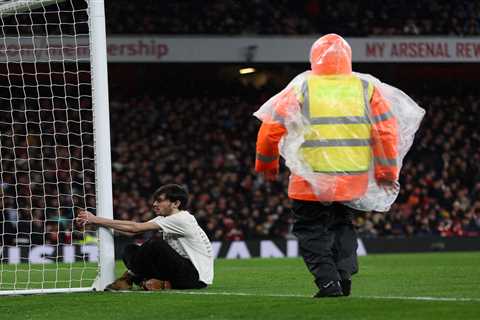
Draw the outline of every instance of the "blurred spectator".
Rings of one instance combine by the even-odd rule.
[[[266,182],[253,173],[255,135],[259,124],[251,115],[263,101],[259,101],[260,93],[253,91],[251,96],[139,96],[135,97],[111,96],[112,158],[115,218],[138,221],[145,221],[151,217],[150,201],[147,197],[157,186],[172,182],[187,185],[191,195],[190,208],[212,240],[235,240],[259,238],[289,238],[291,219],[288,199],[285,193],[288,180],[286,170],[277,182]],[[419,104],[427,109],[427,115],[422,125],[413,148],[404,161],[401,177],[401,190],[398,200],[387,214],[370,212],[357,217],[355,222],[361,237],[462,236],[480,236],[480,169],[480,133],[476,117],[480,110],[480,96],[447,96],[425,95],[417,98]],[[83,207],[93,210],[95,206],[91,134],[83,134],[84,148],[75,146],[81,142],[76,134],[80,127],[70,126],[70,149],[58,145],[64,135],[61,131],[56,132],[57,142],[47,136],[41,142],[22,134],[23,126],[14,127],[18,136],[12,140],[8,134],[13,128],[8,124],[13,116],[18,123],[25,116],[23,112],[2,114],[4,124],[2,140],[2,181],[3,211],[1,223],[5,233],[3,240],[8,243],[18,240],[16,232],[36,243],[43,241],[43,230],[47,232],[45,238],[49,243],[72,242],[79,236],[72,226],[73,209]],[[57,130],[66,130],[61,121],[68,115],[65,109],[59,108],[55,112],[58,123]],[[91,126],[91,113],[83,113],[82,124],[86,130]],[[47,103],[43,103],[44,118],[54,110]],[[41,129],[32,125],[29,129],[30,135]],[[75,119],[75,113],[68,113],[69,119]],[[41,132],[45,133],[49,130],[46,125]],[[43,156],[44,161],[33,161]],[[28,177],[27,169],[33,170]]]
[[[289,204],[283,188],[288,183],[286,174],[277,182],[271,183],[262,181],[252,173],[253,154],[256,129],[258,124],[250,115],[262,101],[245,97],[190,97],[174,98],[162,97],[154,98],[146,96],[125,101],[112,102],[114,178],[114,194],[125,196],[128,200],[116,201],[116,215],[131,218],[139,215],[135,208],[142,207],[141,215],[148,215],[148,205],[142,197],[157,185],[171,181],[188,185],[192,194],[191,207],[213,240],[229,240],[274,237],[288,237],[290,221]],[[476,200],[473,190],[480,189],[478,178],[480,174],[476,161],[480,160],[480,134],[473,117],[479,110],[479,98],[474,96],[444,98],[437,96],[423,96],[418,99],[420,104],[428,109],[414,148],[405,160],[401,176],[402,190],[397,203],[393,205],[390,214],[368,213],[358,218],[356,222],[362,237],[391,237],[436,235],[447,236],[466,236],[479,235],[478,218],[480,210],[480,202]],[[266,195],[278,195],[271,198]]]
[[[253,92],[251,96],[195,96],[173,97],[163,96],[113,97],[110,105],[112,130],[112,160],[114,195],[114,210],[116,218],[143,221],[151,218],[149,196],[157,186],[172,182],[187,185],[191,195],[190,208],[212,240],[235,240],[259,238],[290,237],[291,218],[288,199],[285,193],[287,182],[286,169],[278,182],[266,182],[253,173],[255,135],[259,124],[250,114],[259,107],[259,92]],[[370,212],[357,217],[355,222],[361,237],[462,236],[480,236],[480,169],[480,136],[476,116],[480,111],[480,98],[475,96],[454,96],[422,96],[417,98],[419,104],[427,109],[427,115],[422,125],[413,148],[404,161],[401,177],[402,188],[398,200],[387,214]],[[95,206],[92,152],[90,136],[83,136],[86,146],[82,149],[75,146],[75,132],[81,128],[70,127],[71,146],[69,151],[49,140],[45,136],[42,148],[37,148],[33,137],[28,144],[22,141],[26,136],[18,135],[14,141],[6,134],[2,140],[3,174],[2,186],[3,204],[2,222],[5,243],[19,240],[14,235],[17,231],[27,238],[32,234],[31,243],[41,242],[43,229],[47,232],[45,238],[49,243],[70,242],[78,237],[72,226],[73,208],[86,207],[92,210]],[[40,150],[44,153],[43,169],[32,159],[41,157]],[[30,180],[24,173],[29,163],[31,171]],[[91,119],[84,114],[84,125],[91,125]],[[61,120],[65,112],[56,111],[57,120]],[[61,132],[57,132],[57,138],[61,138]]]
[[[186,1],[164,1],[160,2],[152,0],[137,2],[126,0],[118,0],[113,2],[106,2],[107,31],[111,33],[136,34],[174,34],[284,35],[324,34],[334,32],[349,37],[355,36],[388,35],[479,35],[480,1],[419,0],[414,2],[401,2],[394,0],[349,1],[343,0],[328,1],[312,0],[249,0],[245,1],[223,0],[215,0],[206,2]]]
[[[222,35],[314,35],[332,33],[337,33],[347,37],[358,37],[398,35],[437,35],[470,36],[480,34],[480,0],[463,0],[459,1],[439,0],[418,0],[414,2],[403,2],[395,0],[372,0],[368,1],[336,0],[249,0],[242,1],[228,0],[195,1],[153,0],[136,1],[124,0],[105,1],[107,32],[111,34]],[[86,0],[70,0],[36,10],[45,14],[27,14],[3,17],[3,34],[9,34],[84,34],[88,32]]]

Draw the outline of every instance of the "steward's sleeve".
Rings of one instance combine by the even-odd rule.
[[[278,145],[280,140],[285,133],[287,129],[282,124],[273,122],[269,123],[264,122],[261,126],[258,133],[256,147],[256,155],[255,170],[258,172],[271,171],[278,174],[279,166],[279,150]]]
[[[287,131],[284,124],[285,120],[292,108],[297,108],[299,105],[295,91],[292,89],[284,92],[275,104],[274,113],[271,120],[263,122],[258,133],[256,147],[256,155],[255,170],[258,172],[262,172],[269,171],[274,173],[278,173],[279,167],[279,150],[278,145],[281,139]]]
[[[396,118],[392,112],[388,101],[384,99],[378,90],[374,88],[371,100],[372,122],[372,144],[374,160],[375,178],[378,181],[386,180],[390,181],[394,181],[398,180],[398,165],[397,161],[398,157],[398,127]]]

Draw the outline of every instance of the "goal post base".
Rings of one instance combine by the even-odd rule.
[[[20,295],[39,294],[62,293],[70,293],[87,292],[91,292],[96,291],[94,287],[87,287],[83,288],[63,288],[41,289],[33,289],[11,290],[0,290],[0,296],[9,295]]]

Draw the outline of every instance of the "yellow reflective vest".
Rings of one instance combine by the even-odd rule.
[[[334,174],[348,174],[363,173],[369,170],[372,156],[371,143],[371,125],[369,107],[369,102],[373,93],[373,86],[369,83],[360,79],[354,75],[342,75],[326,76],[310,75],[302,88],[303,102],[302,112],[310,124],[305,135],[305,141],[300,149],[303,157],[315,172]]]

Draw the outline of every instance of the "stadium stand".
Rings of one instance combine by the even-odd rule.
[[[112,101],[114,189],[115,197],[115,214],[122,219],[144,220],[150,218],[149,203],[144,199],[156,186],[169,182],[186,183],[192,194],[191,207],[213,240],[233,240],[259,238],[289,237],[290,211],[286,191],[287,177],[285,170],[278,182],[266,183],[253,173],[254,142],[259,123],[250,115],[262,101],[240,97],[197,96],[189,97],[146,96]],[[473,117],[480,109],[479,97],[473,96],[444,98],[437,96],[420,96],[417,101],[427,108],[427,114],[413,149],[407,157],[401,176],[402,192],[389,214],[369,213],[355,219],[361,237],[397,237],[430,235],[453,236],[476,236],[480,234],[480,202],[476,197],[480,189],[478,163],[480,159],[480,133]]]
[[[255,140],[259,124],[252,114],[265,100],[265,91],[249,88],[246,94],[234,95],[200,93],[183,95],[173,92],[169,95],[138,94],[134,95],[121,94],[112,89],[111,105],[113,193],[115,218],[142,221],[152,218],[148,196],[160,185],[173,182],[186,185],[191,192],[190,207],[212,240],[234,240],[290,237],[291,217],[286,189],[288,175],[285,167],[277,182],[266,182],[253,172]],[[480,133],[475,116],[480,110],[480,97],[458,93],[449,97],[434,95],[420,95],[415,99],[428,111],[412,148],[407,156],[401,174],[401,193],[388,214],[371,212],[358,217],[355,221],[360,237],[463,236],[480,236],[480,201],[477,196],[480,191],[480,173],[478,165],[480,158]],[[67,195],[78,185],[86,184],[87,190],[74,190],[80,197],[93,192],[93,177],[75,177],[69,182],[67,174],[59,190],[33,188],[32,211],[28,210],[28,188],[9,188],[7,183],[14,183],[14,161],[3,161],[3,187],[5,212],[2,223],[5,233],[3,241],[8,244],[33,232],[32,242],[42,242],[34,237],[47,229],[48,242],[55,244],[61,236],[64,243],[75,239],[75,233],[67,227],[69,223],[57,223],[72,220],[73,212],[66,209],[50,211],[43,208],[56,207],[55,201],[60,201],[60,207],[72,207],[71,196],[57,197],[57,193]],[[59,160],[44,163],[44,169],[53,174],[60,169],[67,170],[80,164]],[[81,101],[82,108],[90,108],[88,99]],[[26,148],[15,148],[19,158]],[[1,141],[4,147],[13,142],[5,138]],[[20,234],[14,239],[8,236],[18,230]],[[41,150],[30,148],[30,157]],[[95,198],[86,196],[93,208]],[[22,163],[17,163],[16,171],[22,169]],[[49,108],[46,100],[42,108]],[[59,155],[66,150],[55,150]],[[57,127],[57,135],[63,128]],[[42,150],[45,154],[54,150]]]
[[[107,2],[107,17],[113,17],[107,21],[107,31],[111,33],[132,34],[165,34],[176,35],[181,34],[278,35],[321,34],[333,32],[348,36],[425,35],[447,35],[464,36],[480,34],[480,1],[419,0],[413,3],[390,0],[355,1],[285,0],[238,1],[230,0],[217,0],[205,2],[162,1],[161,7],[155,0],[143,1],[141,7],[128,0],[118,0],[114,2]],[[122,20],[121,24],[114,22]]]
[[[149,195],[161,184],[173,182],[187,185],[192,195],[190,207],[212,240],[233,240],[290,237],[291,218],[286,190],[288,175],[284,168],[278,182],[265,182],[253,172],[255,138],[259,124],[251,115],[276,88],[249,88],[248,94],[205,94],[198,90],[188,94],[175,94],[164,88],[152,94],[156,83],[150,84],[145,94],[122,94],[113,80],[111,87],[112,160],[114,192],[114,213],[116,218],[143,221],[151,218]],[[347,36],[414,35],[480,35],[480,1],[419,0],[415,2],[416,9],[393,0],[360,2],[342,1],[211,1],[196,5],[175,1],[164,1],[160,7],[155,1],[147,1],[140,7],[127,0],[107,1],[108,31],[112,34],[156,34],[298,35],[337,32]],[[449,97],[431,92],[417,94],[416,99],[427,112],[412,150],[407,156],[401,175],[401,194],[388,214],[370,212],[358,217],[355,222],[361,237],[462,236],[480,236],[480,168],[480,130],[477,124],[480,105],[480,98],[475,91],[453,92]],[[19,181],[14,181],[14,172],[23,165],[3,160],[2,190],[5,201],[1,203],[4,214],[0,216],[4,235],[1,240],[7,245],[33,232],[32,242],[43,243],[34,237],[47,230],[48,243],[55,244],[61,236],[64,243],[75,240],[75,232],[57,220],[72,220],[72,210],[49,212],[46,207],[72,206],[70,198],[54,196],[73,192],[68,185],[86,184],[86,189],[75,191],[82,197],[93,192],[93,177],[76,177],[60,186],[66,190],[49,190],[47,173],[45,189],[31,189],[38,194],[27,194],[28,188],[9,188],[9,184],[22,183],[22,174],[17,174]],[[75,163],[58,161],[45,164],[44,171],[70,170]],[[22,201],[31,196],[35,197],[30,211]],[[83,100],[81,108],[89,108],[90,101]],[[19,157],[27,148],[16,148]],[[93,197],[87,197],[91,207],[95,206]],[[2,140],[2,146],[8,146],[12,140]],[[64,150],[42,150],[47,154]],[[192,13],[199,15],[203,19],[192,19]],[[34,158],[39,149],[28,155]],[[53,198],[45,198],[43,194],[52,194]],[[6,127],[9,120],[0,119]],[[8,235],[18,233],[15,240]],[[2,132],[8,132],[9,128],[2,128]]]

